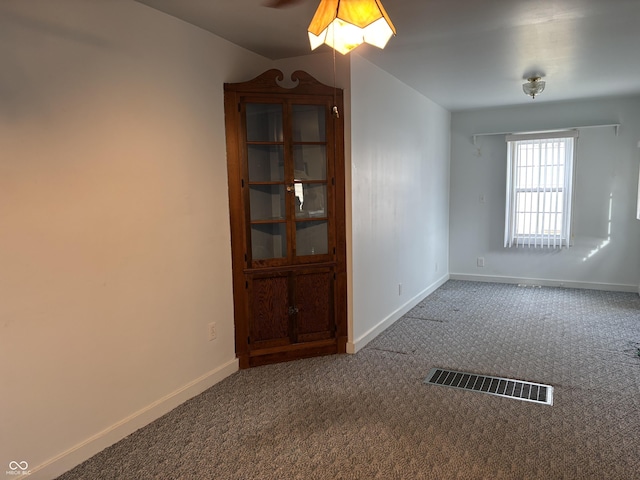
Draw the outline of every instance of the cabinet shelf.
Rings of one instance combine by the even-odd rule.
[[[268,219],[256,220],[251,220],[250,223],[252,225],[257,225],[278,224],[286,224],[287,220],[285,218],[279,217],[277,218]]]

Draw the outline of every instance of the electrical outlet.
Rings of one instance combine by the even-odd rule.
[[[438,272],[439,268],[439,266],[437,262],[435,264],[435,272]]]
[[[208,324],[208,337],[209,341],[215,340],[217,338],[216,323],[212,322]]]
[[[398,294],[399,296],[402,295],[402,284],[398,284]]]
[[[485,265],[485,261],[484,257],[477,257],[477,266],[480,267],[484,267]]]

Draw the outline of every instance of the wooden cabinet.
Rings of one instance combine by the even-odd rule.
[[[277,83],[284,78],[279,70],[271,70],[250,81],[224,85],[233,270],[236,348],[241,368],[310,356],[345,352],[347,333],[346,321],[345,206],[343,119],[333,114],[335,107],[342,112],[342,91],[320,83],[305,72],[297,71],[291,77],[298,85],[288,90]]]

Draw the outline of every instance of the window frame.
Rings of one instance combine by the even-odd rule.
[[[507,169],[504,248],[517,247],[548,248],[571,247],[571,234],[575,171],[577,151],[578,130],[564,130],[560,131],[507,135],[505,139],[507,143]],[[541,162],[549,150],[547,146],[544,150],[538,149],[532,168],[532,185],[523,187],[519,186],[519,170],[529,167],[523,165],[524,160],[518,153],[518,147],[534,144],[557,143],[561,140],[565,140],[563,165],[559,166],[550,165],[556,175],[563,175],[562,185],[553,184],[553,174],[550,181]],[[533,201],[534,195],[541,193],[562,193],[561,209],[546,208],[546,201],[542,200],[542,208],[540,208],[540,199]],[[536,216],[535,232],[518,233],[517,214],[527,214]],[[541,229],[546,219],[561,214],[560,234],[539,231],[538,221]],[[518,193],[530,193],[530,207],[537,205],[535,210],[526,211],[519,207]],[[535,183],[534,167],[538,176]],[[556,200],[556,208],[560,205]],[[533,227],[530,220],[529,227]]]

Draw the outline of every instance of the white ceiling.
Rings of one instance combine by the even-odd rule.
[[[398,31],[383,51],[365,44],[355,51],[450,111],[536,102],[545,102],[640,93],[640,0],[381,0]],[[263,0],[136,0],[212,32],[228,40],[272,59],[292,57],[310,53],[306,29],[320,0],[302,0],[294,6],[280,9],[267,8]],[[545,92],[533,100],[523,94],[521,86],[525,78],[539,73],[547,83]]]

